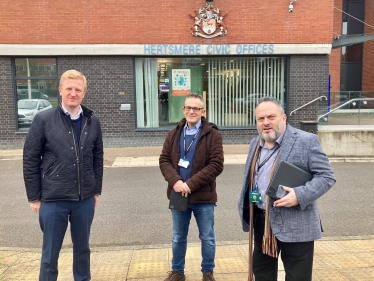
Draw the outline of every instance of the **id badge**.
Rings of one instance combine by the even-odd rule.
[[[185,159],[180,159],[178,165],[179,166],[184,168],[188,168],[189,164],[189,161]]]
[[[261,193],[252,191],[249,194],[249,201],[253,203],[262,203],[261,197]]]

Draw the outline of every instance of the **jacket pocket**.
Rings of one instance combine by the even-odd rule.
[[[56,172],[56,168],[59,168],[57,167],[60,162],[59,162],[58,159],[55,160],[51,163],[53,164],[51,164],[44,170],[42,174],[42,178],[44,178],[48,175],[54,174]]]

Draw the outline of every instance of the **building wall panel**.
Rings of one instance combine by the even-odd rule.
[[[79,0],[67,2],[62,0],[52,1],[2,0],[0,4],[0,43],[7,44],[118,44],[159,44],[163,43],[196,44],[206,42],[206,39],[191,36],[191,31],[194,21],[190,14],[194,15],[194,11],[205,6],[205,1],[181,1],[177,2],[168,0],[142,2],[125,0],[126,1],[110,0],[105,1],[93,0]],[[210,39],[211,43],[299,43],[331,43],[333,0],[322,1],[318,0],[298,1],[294,2],[294,13],[288,13],[289,1],[279,0],[265,0],[258,2],[243,0],[233,1],[216,0],[213,5],[221,10],[229,34],[225,37]]]

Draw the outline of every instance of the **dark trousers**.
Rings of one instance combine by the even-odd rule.
[[[90,253],[89,242],[90,230],[94,215],[94,195],[82,201],[64,201],[42,202],[39,214],[40,227],[43,232],[43,245],[39,281],[56,281],[58,274],[58,259],[69,220],[70,222],[71,235],[73,246],[73,275],[75,281],[86,281],[91,280],[90,271]]]
[[[308,242],[287,243],[277,240],[278,249],[280,252],[280,256],[282,260],[286,275],[285,280],[288,281],[312,281],[312,273],[314,249],[314,241]],[[256,281],[276,281],[278,272],[278,259],[269,256],[262,253],[262,241],[264,229],[265,218],[263,213],[256,208],[254,226],[254,241],[253,264],[253,269]]]

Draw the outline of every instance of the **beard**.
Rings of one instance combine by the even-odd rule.
[[[268,134],[262,132],[264,131],[262,131],[258,130],[262,139],[267,142],[272,142],[276,141],[279,136],[280,136],[279,131],[280,131],[279,128],[272,128],[273,130],[274,131]]]

